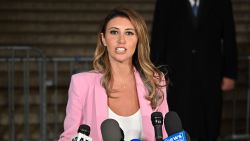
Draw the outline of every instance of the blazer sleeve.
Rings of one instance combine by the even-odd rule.
[[[233,13],[231,1],[229,0],[223,0],[223,3],[220,5],[224,8],[221,9],[223,14],[222,16],[223,18],[223,27],[222,36],[223,49],[222,47],[223,55],[223,73],[224,77],[228,77],[234,79],[238,78],[237,77],[237,54],[236,39],[235,26]]]
[[[76,134],[82,119],[83,104],[84,102],[85,104],[83,95],[84,91],[87,91],[87,87],[81,84],[79,84],[78,77],[75,75],[74,74],[71,78],[71,80],[68,93],[68,100],[66,110],[66,116],[64,122],[64,131],[60,136],[59,141],[68,141],[72,140],[72,136],[73,138]]]

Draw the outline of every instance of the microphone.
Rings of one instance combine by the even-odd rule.
[[[78,134],[76,138],[74,138],[74,140],[79,141],[92,141],[92,139],[93,138],[89,137],[90,131],[90,127],[88,125],[84,124],[83,124],[79,126],[78,130]],[[73,141],[73,139],[71,140]]]
[[[73,136],[71,141],[77,141],[77,140],[78,136],[77,138],[78,134],[77,134]]]
[[[162,129],[163,121],[163,117],[161,112],[153,112],[151,115],[151,121],[154,127],[155,135],[155,137],[156,141],[162,141],[163,139]]]
[[[177,113],[172,111],[171,111],[167,113],[166,113],[164,121],[165,128],[167,133],[168,133],[169,136],[168,137],[163,140],[165,141],[191,141],[190,137],[187,132],[186,132],[183,130],[181,121]]]
[[[116,120],[112,119],[107,119],[103,121],[101,125],[101,130],[103,141],[124,141],[124,135],[123,130],[120,128],[119,124]]]

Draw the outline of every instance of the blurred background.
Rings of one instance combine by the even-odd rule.
[[[146,20],[150,32],[151,30],[155,1],[153,0],[21,0],[0,0],[0,105],[0,141],[56,141],[63,130],[63,123],[68,94],[67,93],[71,75],[78,72],[92,69],[91,62],[96,43],[97,33],[100,24],[107,12],[117,6],[128,6],[138,11]],[[239,52],[239,78],[237,81],[236,89],[232,92],[223,95],[223,106],[221,136],[219,140],[250,140],[250,78],[250,8],[250,0],[232,0],[237,34],[237,44]]]

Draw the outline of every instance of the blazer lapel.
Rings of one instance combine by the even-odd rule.
[[[149,101],[144,97],[147,96],[148,92],[141,78],[139,73],[135,69],[135,74],[136,84],[138,96],[140,108],[142,118],[143,136],[148,139],[154,136],[153,130],[154,132],[154,130],[150,120],[151,118],[151,114],[153,111],[150,104],[150,101]]]
[[[189,13],[188,16],[191,17],[193,26],[196,30],[197,29],[199,25],[201,14],[203,12],[201,12],[203,8],[204,4],[203,5],[204,1],[203,0],[199,0],[199,2],[197,16],[194,16],[191,3],[190,4],[189,0],[186,0],[186,6],[189,12],[187,13]]]
[[[95,86],[95,93],[94,91],[95,97],[95,104],[96,114],[96,118],[97,130],[101,131],[100,130],[101,124],[106,118],[107,120],[108,115],[107,102],[107,97],[106,92],[102,85],[101,84],[100,79],[101,81],[101,78],[96,80],[99,81],[95,83],[99,84]],[[102,137],[101,132],[98,132],[98,136],[101,138]]]
[[[148,94],[148,91],[146,87],[145,87],[143,82],[138,71],[136,69],[134,74],[135,76],[137,90],[140,107],[140,109],[143,115],[147,115],[145,116],[151,115],[150,111],[152,111],[151,104],[150,106],[150,101],[149,101],[145,98]]]

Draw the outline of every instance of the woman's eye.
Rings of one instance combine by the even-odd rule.
[[[114,35],[118,33],[117,31],[113,30],[111,30],[110,33]]]
[[[130,31],[126,32],[127,35],[134,35],[134,33]]]

